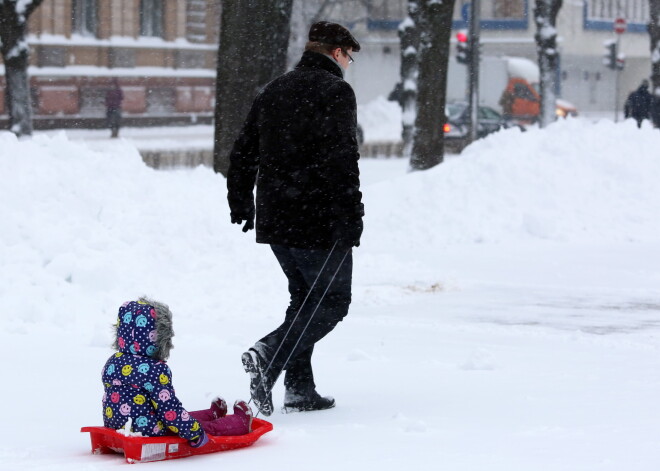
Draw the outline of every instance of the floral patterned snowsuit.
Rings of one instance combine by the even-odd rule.
[[[110,357],[103,368],[102,379],[105,390],[103,397],[103,408],[104,426],[118,430],[124,427],[129,418],[132,419],[132,432],[140,432],[144,436],[162,436],[169,432],[192,441],[198,441],[205,433],[198,421],[194,419],[177,398],[173,387],[171,370],[164,361],[158,361],[157,324],[157,313],[153,306],[137,301],[133,301],[123,305],[119,310],[119,316],[117,322],[117,344],[120,350]]]

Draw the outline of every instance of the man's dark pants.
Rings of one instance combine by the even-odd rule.
[[[267,365],[272,361],[268,376],[274,382],[282,371],[286,370],[284,383],[287,391],[302,395],[306,395],[315,390],[311,361],[314,344],[324,337],[347,315],[351,299],[352,269],[352,249],[344,247],[331,250],[293,248],[279,245],[270,245],[288,280],[290,303],[283,323],[276,329],[258,342],[254,349],[263,357]]]

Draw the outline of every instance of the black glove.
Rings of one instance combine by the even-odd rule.
[[[341,221],[335,230],[333,239],[337,241],[337,245],[343,247],[360,247],[360,240],[363,230],[363,221],[361,217],[360,219],[349,221]]]
[[[231,214],[231,224],[242,224],[245,220],[245,224],[242,230],[243,232],[247,232],[250,230],[254,229],[255,209],[253,207],[246,212],[241,214],[233,212]]]

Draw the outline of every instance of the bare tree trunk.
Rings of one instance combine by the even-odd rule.
[[[292,8],[291,28],[287,58],[287,62],[290,66],[298,61],[302,50],[307,41],[309,28],[313,22],[313,19],[317,16],[322,0],[294,0]]]
[[[251,106],[252,101],[260,89],[270,81],[285,72],[287,48],[289,37],[291,11],[293,0],[224,0],[223,5],[217,69],[216,90],[214,150],[214,170],[226,176],[229,165],[228,156]]]
[[[12,0],[0,0],[0,50],[5,65],[6,97],[9,115],[9,129],[18,136],[32,135],[32,115],[28,71],[29,48],[26,41],[27,25],[27,20],[32,12],[41,4],[43,0],[22,1]]]
[[[32,108],[27,67],[28,62],[27,53],[23,53],[18,56],[14,57],[9,60],[5,61],[6,101],[8,110],[9,120],[9,130],[18,136],[31,135],[33,130],[32,125]]]
[[[535,36],[539,61],[541,105],[539,123],[542,128],[556,120],[556,97],[559,57],[557,46],[556,18],[562,5],[562,0],[536,0],[534,11],[534,16],[537,28]]]
[[[651,59],[651,77],[653,93],[654,96],[660,96],[660,0],[649,0],[650,12],[650,21],[648,25],[648,30],[650,39]]]
[[[410,0],[408,4],[408,17],[403,21],[399,27],[399,33],[401,54],[400,77],[400,97],[398,97],[402,110],[402,130],[403,152],[405,156],[411,155],[412,149],[414,124],[416,119],[418,66],[418,59],[419,37],[416,21],[418,14],[418,2]]]
[[[446,0],[442,2],[435,0],[417,0],[419,11],[418,15],[419,43],[418,61],[419,71],[418,80],[417,111],[410,164],[411,168],[421,170],[430,168],[442,162],[444,155],[444,138],[443,127],[446,119],[445,112],[447,75],[452,17],[454,6],[454,0]]]

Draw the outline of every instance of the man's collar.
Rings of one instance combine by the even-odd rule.
[[[320,68],[326,70],[335,75],[343,79],[343,70],[339,64],[327,55],[311,51],[305,51],[303,54],[301,59],[295,68]]]

